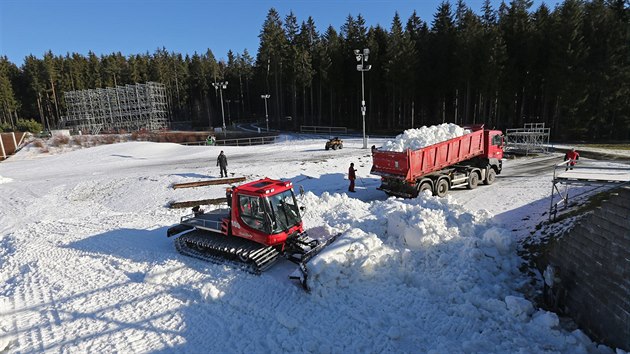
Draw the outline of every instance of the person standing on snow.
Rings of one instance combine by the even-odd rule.
[[[348,179],[350,180],[349,192],[355,192],[355,188],[354,190],[355,185],[356,173],[355,175],[356,169],[354,169],[354,163],[351,163],[349,169],[348,175]]]
[[[569,169],[569,167],[572,171],[572,166],[574,166],[579,158],[579,153],[575,150],[577,149],[573,148],[565,154],[564,161],[569,161],[565,170],[565,171]]]
[[[228,163],[227,162],[227,158],[223,151],[221,151],[217,159],[217,166],[221,166],[220,167],[221,178],[226,177],[228,177],[227,171],[227,167]]]

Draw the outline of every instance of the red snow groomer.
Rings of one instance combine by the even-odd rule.
[[[323,241],[310,238],[304,230],[300,212],[303,208],[299,207],[290,182],[266,178],[227,189],[227,208],[213,210],[208,212],[196,212],[182,217],[180,223],[168,229],[167,233],[168,237],[179,235],[175,241],[176,250],[185,255],[216,263],[229,263],[256,275],[270,268],[281,256],[299,265],[299,274],[289,276],[299,280],[304,288],[308,290],[307,278],[308,274],[306,263],[328,245],[336,240],[340,234],[335,235]]]

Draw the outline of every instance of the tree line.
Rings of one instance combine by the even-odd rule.
[[[162,48],[154,52],[124,56],[120,52],[98,56],[94,53],[57,55],[49,51],[41,59],[29,54],[20,67],[0,56],[0,123],[13,124],[20,118],[33,118],[47,127],[56,127],[65,111],[62,92],[155,81],[166,85],[170,112],[174,127],[204,128],[222,124],[220,94],[212,83],[228,81],[228,86],[222,93],[226,123],[252,119],[263,121],[268,113],[270,127],[297,129],[301,125],[345,126],[357,130],[362,130],[361,100],[366,100],[366,125],[368,133],[398,133],[405,129],[448,122],[461,125],[482,123],[498,129],[522,127],[524,123],[543,123],[551,129],[553,139],[630,140],[630,9],[628,0],[566,0],[552,9],[543,4],[532,10],[532,0],[513,0],[494,9],[487,0],[478,14],[460,0],[453,4],[447,1],[439,5],[430,23],[425,22],[414,13],[404,22],[396,12],[388,29],[378,26],[366,27],[364,17],[348,15],[344,24],[338,30],[331,26],[320,32],[311,17],[300,22],[292,12],[282,17],[274,8],[270,9],[259,33],[260,45],[254,58],[246,49],[239,53],[229,51],[225,60],[217,60],[209,48],[204,54],[181,55]],[[364,72],[364,86],[353,50],[368,48],[370,70]],[[266,106],[262,94],[270,95]]]

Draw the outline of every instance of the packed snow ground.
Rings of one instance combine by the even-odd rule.
[[[515,241],[528,235],[548,206],[551,170],[532,175],[531,159],[506,161],[504,168],[513,174],[500,176],[496,184],[472,190],[453,190],[446,199],[425,195],[413,200],[389,198],[376,189],[380,180],[369,173],[371,166],[370,150],[361,149],[362,140],[344,138],[344,150],[324,151],[325,139],[296,139],[286,136],[277,144],[252,147],[212,147],[138,142],[101,146],[54,155],[43,155],[26,148],[0,166],[0,352],[222,352],[406,353],[497,352],[612,353],[612,349],[592,343],[579,329],[571,332],[561,329],[557,315],[537,309],[522,293],[528,280],[520,273]],[[290,180],[307,191],[299,200],[306,208],[303,221],[311,236],[324,237],[340,232],[344,235],[310,263],[312,293],[307,293],[286,278],[296,266],[284,261],[259,277],[221,265],[210,264],[178,254],[165,231],[189,210],[168,210],[167,202],[223,197],[225,185],[173,190],[171,184],[217,177],[216,157],[221,149],[228,155],[228,173],[250,179],[265,177]],[[351,161],[358,170],[357,193],[347,194],[346,172]],[[562,160],[558,155],[548,157],[549,166]]]

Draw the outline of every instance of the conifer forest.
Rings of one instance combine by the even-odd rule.
[[[368,134],[397,134],[406,129],[447,122],[461,125],[482,123],[495,129],[520,128],[525,123],[545,123],[555,141],[626,141],[630,139],[630,0],[565,0],[553,8],[543,5],[533,9],[531,0],[512,0],[495,8],[486,0],[481,10],[474,11],[461,0],[453,3],[444,2],[435,9],[433,18],[421,19],[414,12],[407,20],[394,13],[389,28],[368,25],[361,15],[348,15],[341,28],[318,28],[313,18],[299,19],[292,13],[281,14],[271,7],[259,32],[259,46],[256,53],[229,51],[226,59],[217,60],[210,47],[203,53],[174,53],[163,47],[150,52],[124,55],[119,52],[100,55],[93,53],[34,53],[24,58],[22,63],[13,63],[0,53],[0,125],[11,126],[19,119],[33,119],[47,128],[57,128],[65,113],[64,92],[118,86],[153,81],[166,85],[169,113],[173,129],[201,129],[222,125],[220,94],[212,83],[227,81],[229,86],[222,92],[226,119],[231,124],[243,121],[265,121],[265,95],[271,95],[267,101],[269,122],[271,128],[298,129],[300,125],[334,126],[362,130],[361,100],[364,95],[366,103],[366,127]],[[357,50],[369,49],[368,61],[369,71],[357,71]]]

